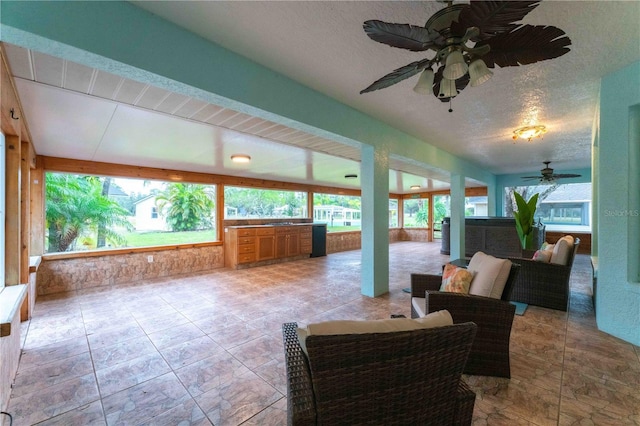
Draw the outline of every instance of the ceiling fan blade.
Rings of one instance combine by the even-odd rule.
[[[388,23],[377,20],[369,20],[364,22],[363,27],[366,34],[373,40],[394,47],[405,49],[412,51],[426,51],[434,46],[433,40],[441,36],[437,32],[428,30],[427,28],[405,24]]]
[[[482,58],[489,68],[496,66],[503,67],[529,64],[544,60],[556,58],[569,52],[571,41],[561,29],[551,26],[543,26],[523,25],[508,33],[503,33],[478,43],[476,47],[486,44],[490,46],[490,51]]]
[[[541,176],[523,176],[520,178],[527,180],[537,179],[541,179]]]
[[[577,174],[553,174],[553,176],[551,176],[555,179],[562,178],[574,178],[581,177],[581,175]]]
[[[512,31],[517,26],[516,22],[521,20],[540,3],[540,0],[528,1],[483,1],[471,0],[469,7],[462,9],[458,18],[458,24],[463,28],[474,27],[478,27],[480,31],[478,35],[470,39],[473,41],[478,41],[490,38],[500,33]]]
[[[366,93],[385,88],[398,83],[423,71],[431,61],[427,59],[428,60],[417,61],[409,64],[403,67],[399,68],[377,80],[369,86],[360,92],[360,94]]]

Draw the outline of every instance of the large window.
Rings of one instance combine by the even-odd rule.
[[[360,197],[328,194],[314,194],[313,206],[314,210],[313,215],[314,222],[326,223],[328,231],[334,232],[339,231],[353,231],[361,229],[361,202]]]
[[[215,223],[215,186],[198,184],[154,181],[57,173],[47,173],[45,191],[46,220],[45,239],[45,249],[47,253],[88,250],[182,244],[212,241],[216,240]]]
[[[512,193],[517,190],[527,201],[534,194],[538,194],[538,204],[534,220],[544,223],[547,231],[558,231],[573,232],[580,231],[589,232],[591,228],[591,183],[572,183],[570,184],[562,184],[514,187],[505,188],[505,216],[513,216],[513,212],[516,208]]]
[[[389,227],[391,228],[395,228],[399,226],[398,221],[398,199],[389,199]]]
[[[305,218],[309,217],[307,211],[307,192],[300,192],[237,187],[228,186],[224,188],[225,208],[225,219],[251,219],[274,218]]]
[[[428,227],[428,199],[424,198],[403,199],[403,209],[404,213],[403,222],[405,228],[413,228],[417,227],[424,228]]]
[[[434,230],[433,235],[434,239],[440,239],[442,236],[441,232],[442,226],[442,220],[446,217],[450,217],[451,213],[450,206],[450,201],[451,197],[447,193],[447,195],[433,195],[434,211],[434,222],[433,220]]]

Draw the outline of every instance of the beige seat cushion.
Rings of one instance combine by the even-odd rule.
[[[568,260],[571,252],[573,250],[574,240],[573,236],[569,235],[565,235],[557,241],[553,249],[552,255],[550,261],[552,263],[562,265],[567,265]]]
[[[472,258],[467,268],[475,274],[469,290],[469,294],[500,299],[501,297],[511,269],[511,262],[507,259],[500,259],[486,254],[482,252],[476,252]]]
[[[401,331],[406,331],[452,325],[453,321],[450,313],[446,310],[442,310],[430,314],[423,317],[414,319],[406,318],[397,318],[365,321],[345,320],[328,321],[319,323],[310,324],[305,328],[297,328],[298,338],[303,349],[306,353],[306,338],[311,335],[333,335],[356,334],[379,333],[385,333]]]

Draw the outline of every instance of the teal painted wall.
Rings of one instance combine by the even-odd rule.
[[[597,201],[597,232],[598,276],[596,306],[596,319],[599,329],[640,346],[640,284],[637,274],[637,266],[640,260],[637,241],[640,217],[640,190],[638,186],[640,169],[640,156],[638,148],[640,139],[640,61],[603,77],[601,84],[599,113],[600,119],[594,144],[597,148],[594,175],[598,177],[594,183]]]

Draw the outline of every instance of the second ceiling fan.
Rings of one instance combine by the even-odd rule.
[[[555,174],[554,169],[549,167],[550,161],[544,161],[545,167],[540,170],[541,174],[537,176],[522,176],[522,179],[529,180],[539,180],[540,183],[547,184],[551,184],[556,183],[556,179],[569,178],[576,178],[582,176],[578,174]]]

